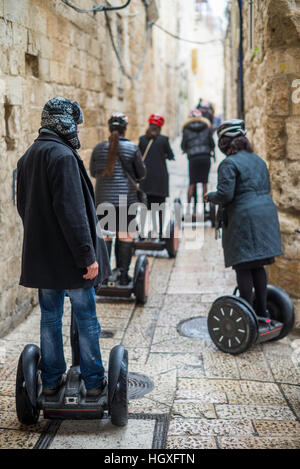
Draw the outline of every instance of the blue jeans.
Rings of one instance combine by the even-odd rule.
[[[66,365],[64,356],[62,330],[62,318],[64,310],[64,300],[66,293],[70,298],[74,316],[77,326],[79,335],[80,357],[80,366],[81,374],[87,390],[96,389],[100,387],[104,376],[104,369],[101,356],[99,341],[101,328],[96,315],[96,309],[94,287],[87,289],[53,290],[49,289],[39,289],[39,300],[41,311],[41,349],[42,371],[42,383],[45,388],[53,389],[58,386],[61,376],[66,372]]]

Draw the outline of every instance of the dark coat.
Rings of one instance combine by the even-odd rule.
[[[218,167],[218,181],[217,192],[208,193],[208,200],[225,207],[224,224],[222,230],[222,241],[226,267],[245,262],[264,259],[282,255],[279,221],[276,208],[270,195],[270,186],[268,170],[266,164],[257,154],[241,151],[224,159]]]
[[[83,162],[77,152],[70,147],[58,136],[47,134],[41,134],[18,162],[17,193],[17,208],[23,222],[24,230],[22,261],[22,270],[20,284],[26,287],[49,289],[67,289],[88,288],[99,283],[110,275],[110,269],[106,246],[102,237],[101,230],[98,225],[96,230],[97,219],[95,209],[93,187],[85,169]],[[92,280],[86,280],[82,277],[87,267],[97,260],[99,264],[99,276]]]
[[[127,205],[133,204],[137,202],[137,192],[136,188],[126,175],[124,169],[129,173],[133,180],[137,182],[144,178],[146,173],[145,165],[142,161],[140,150],[135,143],[123,137],[120,137],[119,144],[119,157],[116,162],[113,177],[101,177],[106,165],[109,142],[105,141],[96,145],[92,153],[90,164],[90,172],[91,176],[96,178],[96,183],[95,194],[97,206],[102,203],[110,203],[116,206],[120,205],[119,196],[126,196]],[[122,158],[122,164],[120,160]]]
[[[200,156],[210,158],[211,154],[215,147],[215,144],[213,139],[212,132],[211,124],[209,120],[203,117],[193,117],[186,122],[183,128],[183,135],[181,145],[181,147],[184,153],[187,153],[189,159]]]
[[[168,136],[158,135],[154,140],[144,161],[147,169],[147,177],[141,182],[141,187],[144,192],[149,195],[161,197],[169,197],[169,177],[166,163],[166,159],[174,160],[174,154],[170,145]],[[146,135],[140,137],[139,142],[139,147],[143,156],[150,140]]]

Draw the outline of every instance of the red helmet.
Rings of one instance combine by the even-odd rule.
[[[154,124],[160,127],[162,127],[163,126],[165,121],[164,117],[158,114],[151,114],[151,115],[148,120],[149,124]]]

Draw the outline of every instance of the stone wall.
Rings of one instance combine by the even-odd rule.
[[[54,96],[64,96],[79,102],[83,109],[85,121],[79,132],[82,145],[80,152],[88,168],[91,151],[95,144],[107,137],[107,119],[113,111],[120,110],[129,116],[128,137],[136,140],[145,129],[148,115],[153,112],[161,112],[167,117],[164,131],[172,137],[177,133],[178,113],[178,101],[176,93],[178,87],[176,70],[179,44],[175,41],[165,38],[161,41],[161,33],[153,29],[151,33],[144,66],[138,80],[129,80],[123,73],[114,53],[103,13],[79,14],[58,0],[0,0],[0,231],[0,336],[26,316],[36,301],[36,292],[19,286],[20,260],[22,236],[22,229],[13,198],[13,172],[20,157],[37,136],[42,108],[45,102]],[[113,32],[115,42],[127,74],[134,76],[138,72],[145,47],[147,14],[155,13],[155,1],[151,0],[149,10],[144,9],[147,3],[141,0],[132,0],[130,8],[108,14]],[[160,17],[160,25],[176,33],[179,19],[178,15],[183,13],[177,6],[178,0],[165,0],[156,2]],[[76,0],[75,4],[82,8],[90,8],[95,4],[95,0]],[[113,5],[120,4],[112,0]]]
[[[293,297],[297,311],[297,324],[300,325],[300,234],[294,231],[300,228],[300,144],[300,101],[299,97],[300,77],[300,2],[295,0],[258,0],[253,3],[253,20],[251,29],[250,8],[249,2],[244,2],[243,12],[244,92],[245,117],[250,139],[254,145],[255,151],[266,160],[270,172],[272,196],[278,209],[280,220],[284,255],[278,258],[273,266],[269,270],[269,281],[283,288]],[[233,21],[238,15],[238,2],[231,2],[230,22],[226,42],[226,74],[228,79],[226,88],[227,118],[237,116],[233,113],[237,110],[237,98],[234,86],[230,89],[229,81],[237,80],[237,55],[239,39],[238,33],[239,23]],[[250,42],[252,28],[252,45]]]

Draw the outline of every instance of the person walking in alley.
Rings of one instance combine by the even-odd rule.
[[[151,114],[148,120],[149,126],[145,134],[139,138],[139,147],[143,156],[147,171],[147,175],[141,184],[141,188],[147,195],[147,200],[148,210],[151,210],[153,229],[149,236],[153,238],[162,238],[163,234],[164,208],[165,201],[169,194],[169,177],[166,162],[166,160],[174,160],[174,154],[169,142],[169,138],[165,135],[161,135],[161,129],[165,121],[164,117],[158,114]],[[159,217],[159,227],[157,227],[157,212]]]
[[[90,173],[92,177],[96,178],[96,203],[98,216],[102,225],[103,229],[107,230],[116,232],[115,251],[116,263],[116,267],[120,269],[120,284],[126,286],[132,281],[128,274],[132,257],[133,247],[133,240],[129,225],[135,218],[136,214],[130,213],[130,207],[137,202],[137,189],[135,183],[145,178],[146,170],[142,160],[139,148],[131,141],[125,137],[128,121],[127,116],[118,112],[111,115],[108,123],[110,134],[109,140],[101,142],[95,146],[91,156],[90,165]],[[111,212],[108,207],[108,216],[104,207],[108,204],[113,207],[113,220],[105,221]],[[105,240],[110,257],[112,246],[112,238],[107,236]],[[99,208],[103,208],[103,212],[100,215]],[[110,225],[114,229],[110,230]]]
[[[205,117],[203,117],[201,111],[198,109],[194,109],[190,111],[188,120],[183,127],[183,133],[181,145],[182,151],[187,154],[189,163],[189,178],[188,203],[190,204],[194,197],[193,221],[196,217],[197,193],[197,184],[201,183],[203,187],[203,197],[207,190],[208,179],[211,163],[210,159],[214,154],[215,145],[212,134],[211,122]],[[205,203],[203,198],[204,206],[204,212],[205,210]]]
[[[17,208],[23,222],[24,233],[20,284],[26,287],[37,288],[41,312],[41,351],[42,381],[44,394],[51,395],[56,393],[62,381],[66,368],[63,348],[62,321],[65,295],[69,296],[79,333],[80,353],[80,368],[88,396],[99,396],[104,390],[106,386],[99,342],[100,334],[100,324],[97,320],[94,287],[111,274],[105,243],[96,229],[97,220],[92,185],[77,150],[80,146],[77,126],[83,122],[83,115],[78,103],[62,97],[55,97],[47,102],[43,108],[39,136],[17,163]]]
[[[232,266],[236,273],[237,283],[241,296],[252,305],[253,287],[255,290],[257,315],[264,317],[269,317],[267,310],[267,279],[264,265],[274,264],[274,257],[282,254],[279,222],[276,208],[270,194],[270,184],[268,170],[265,162],[253,152],[252,146],[246,136],[247,131],[243,120],[235,119],[225,122],[216,130],[219,138],[218,145],[220,149],[226,156],[219,166],[217,191],[206,194],[205,199],[221,206],[222,212],[222,242],[226,267]]]

